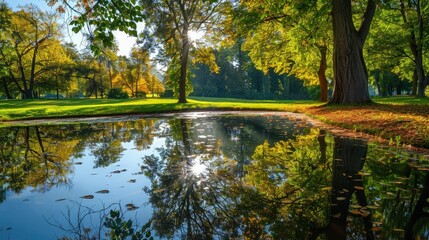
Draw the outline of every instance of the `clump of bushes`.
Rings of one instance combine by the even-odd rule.
[[[173,98],[174,94],[173,90],[165,90],[165,92],[160,94],[160,97],[163,98]]]
[[[107,97],[111,99],[128,99],[129,97],[127,93],[121,89],[117,88],[113,88],[109,90]]]

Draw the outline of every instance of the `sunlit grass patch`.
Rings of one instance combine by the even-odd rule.
[[[414,96],[393,96],[391,97],[387,97],[383,98],[379,97],[374,97],[374,99],[373,100],[378,103],[400,104],[429,104],[429,99],[428,97],[422,98],[418,98]]]
[[[92,116],[117,115],[147,113],[158,113],[174,111],[195,110],[201,109],[250,110],[264,110],[283,111],[298,112],[310,106],[316,106],[321,104],[315,101],[285,101],[263,100],[226,99],[218,98],[190,98],[188,103],[184,104],[178,104],[176,99],[147,98],[149,99],[129,99],[125,100],[105,99],[73,99],[51,100],[6,100],[0,101],[0,120],[3,121],[44,118],[61,117],[77,117]]]

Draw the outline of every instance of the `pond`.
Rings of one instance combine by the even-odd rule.
[[[227,113],[191,113],[174,116],[121,118],[78,123],[26,125],[0,129],[0,239],[108,239],[109,228],[115,228],[114,219],[123,222],[131,219],[134,230],[140,230],[143,225],[144,233],[156,239],[417,239],[429,239],[429,156],[403,150],[397,146],[399,142],[393,141],[390,147],[361,139],[334,135],[323,129],[314,127],[298,115],[279,113]]]

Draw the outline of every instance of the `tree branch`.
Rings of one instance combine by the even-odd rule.
[[[367,6],[366,10],[364,14],[364,18],[358,33],[359,36],[363,43],[365,41],[368,35],[371,23],[376,9],[376,5],[374,0],[368,0]]]

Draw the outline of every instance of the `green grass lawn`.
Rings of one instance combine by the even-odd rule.
[[[146,98],[148,99],[128,99],[124,100],[108,99],[73,99],[51,100],[0,100],[0,121],[48,118],[73,117],[102,116],[147,113],[169,112],[185,110],[212,109],[239,110],[262,110],[285,111],[297,112],[304,108],[311,106],[316,106],[322,104],[315,101],[285,101],[263,100],[254,101],[250,100],[213,98],[199,98],[189,99],[189,103],[183,104],[177,104],[177,99]]]
[[[74,117],[102,116],[132,114],[172,112],[177,111],[205,109],[234,110],[266,110],[296,112],[303,112],[309,107],[322,105],[322,103],[316,101],[302,100],[254,100],[227,98],[205,98],[196,97],[187,99],[189,102],[185,104],[177,104],[177,99],[161,99],[157,98],[137,99],[126,99],[122,100],[112,99],[73,99],[51,100],[0,100],[0,121],[6,121],[30,119],[51,118]],[[406,96],[400,96],[402,97],[374,98],[374,102],[385,104],[429,104],[429,98],[417,98]]]
[[[378,97],[374,97],[373,100],[378,103],[398,104],[428,104],[429,106],[429,99],[428,97],[424,98],[418,98],[411,96],[394,96],[392,97],[388,97],[384,98]]]

